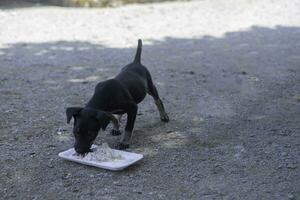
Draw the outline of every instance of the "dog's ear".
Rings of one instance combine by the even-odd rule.
[[[73,117],[79,114],[79,112],[83,109],[80,107],[70,107],[66,109],[67,123],[69,123],[72,117]]]
[[[111,117],[105,112],[101,111],[97,111],[96,118],[100,123],[101,125],[101,129],[104,130],[105,130],[111,120]]]

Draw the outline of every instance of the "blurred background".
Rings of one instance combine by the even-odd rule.
[[[172,1],[176,1],[174,0],[3,0],[2,3],[4,5],[22,5],[20,4],[27,5],[31,4],[40,5],[53,5],[57,6],[74,7],[105,7],[110,6],[108,7],[114,6],[118,6],[126,4],[135,3],[151,3],[155,2]],[[188,1],[186,0],[181,0],[184,1]]]

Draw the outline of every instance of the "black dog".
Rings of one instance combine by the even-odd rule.
[[[141,102],[145,97],[147,93],[152,96],[159,111],[161,120],[164,122],[168,122],[169,118],[164,109],[163,103],[159,97],[157,90],[153,83],[149,71],[141,63],[142,40],[138,40],[138,45],[136,55],[134,61],[122,68],[121,72],[116,77],[97,84],[93,96],[84,108],[78,107],[70,107],[66,109],[67,121],[68,124],[73,116],[74,118],[74,124],[73,131],[75,138],[75,142],[74,147],[77,153],[83,154],[89,152],[92,144],[98,134],[100,129],[105,130],[110,121],[113,123],[112,135],[120,135],[119,126],[119,120],[112,114],[117,114],[120,120],[121,114],[127,114],[127,121],[124,133],[117,147],[119,149],[123,149],[128,148],[130,143],[138,108],[137,104]]]

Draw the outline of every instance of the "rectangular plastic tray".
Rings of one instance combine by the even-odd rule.
[[[112,151],[115,151],[122,156],[122,160],[107,161],[105,162],[89,161],[78,158],[78,156],[74,156],[75,152],[74,148],[71,148],[71,149],[61,152],[57,155],[60,157],[67,160],[79,163],[104,169],[116,171],[121,170],[137,162],[143,158],[143,155],[141,154],[134,153],[123,151],[112,149]],[[92,148],[96,148],[98,146],[93,144]]]

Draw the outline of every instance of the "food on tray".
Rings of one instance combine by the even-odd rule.
[[[122,157],[118,152],[114,151],[109,147],[107,143],[103,143],[102,145],[92,149],[92,152],[90,152],[87,154],[83,156],[76,154],[75,154],[72,156],[80,157],[80,159],[87,161],[105,162],[110,161],[114,161],[121,160],[122,158]]]

